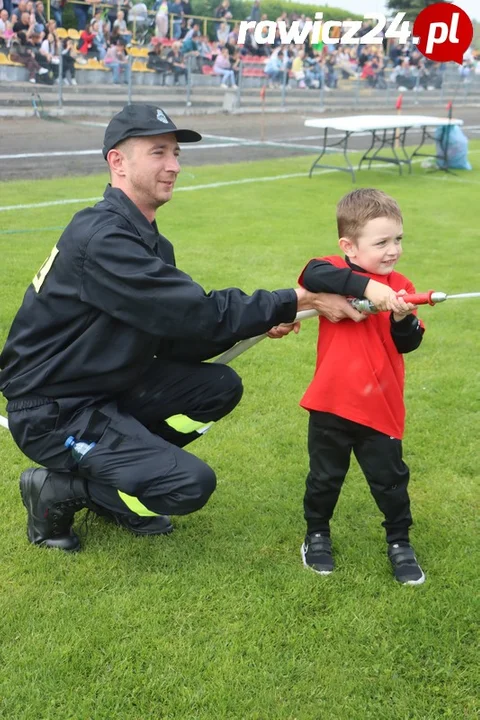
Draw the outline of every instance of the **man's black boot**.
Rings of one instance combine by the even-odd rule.
[[[22,473],[20,480],[20,490],[23,503],[27,510],[28,515],[27,526],[27,534],[29,542],[51,548],[57,548],[67,551],[76,551],[80,549],[80,541],[72,528],[74,514],[81,509],[93,505],[89,499],[85,483],[83,479],[70,473],[60,473],[41,468],[30,468]]]

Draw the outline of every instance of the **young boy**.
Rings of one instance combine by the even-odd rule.
[[[320,574],[330,574],[334,569],[329,526],[349,464],[352,449],[369,484],[371,493],[384,516],[388,554],[396,580],[403,584],[418,585],[426,580],[409,542],[409,528],[412,522],[408,492],[409,470],[402,458],[402,440],[405,414],[403,395],[404,379],[403,354],[414,350],[421,344],[424,328],[415,315],[415,306],[402,300],[402,294],[415,292],[412,282],[393,270],[402,253],[402,215],[397,203],[390,197],[377,189],[357,189],[342,198],[337,207],[339,245],[346,257],[333,256],[310,260],[298,280],[309,291],[337,293],[345,296],[370,299],[380,312],[359,317],[360,323],[349,319],[334,324],[321,316],[315,375],[300,404],[310,412],[308,439],[310,471],[307,477],[304,504],[307,532],[301,551],[304,564]]]

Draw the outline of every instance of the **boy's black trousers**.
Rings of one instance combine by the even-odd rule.
[[[311,411],[309,420],[308,443],[310,470],[306,480],[306,491],[304,499],[304,514],[307,524],[307,533],[320,532],[329,534],[329,522],[332,517],[349,466],[352,449],[366,478],[375,502],[385,518],[382,524],[386,531],[387,542],[408,541],[412,521],[408,491],[409,470],[402,458],[402,445],[401,441],[365,426],[329,413]]]

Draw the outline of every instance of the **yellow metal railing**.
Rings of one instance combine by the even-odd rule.
[[[218,24],[225,19],[206,16],[192,15],[177,15],[170,13],[168,15],[168,35],[169,39],[173,39],[174,20],[180,18],[194,19],[202,23],[202,34],[207,36],[208,22]],[[98,9],[111,9],[124,10],[126,17],[128,14],[128,7],[124,8],[116,4],[100,2],[85,2],[85,0],[68,0],[69,4],[74,5],[81,5]],[[135,16],[129,24],[132,26],[132,42],[136,44],[137,23]],[[47,0],[46,4],[47,8],[47,20],[51,20],[51,0]],[[228,23],[232,25],[238,24],[242,21],[229,18]],[[158,12],[150,10],[146,10],[149,16],[156,16]]]

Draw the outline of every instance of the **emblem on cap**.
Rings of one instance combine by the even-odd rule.
[[[165,124],[168,124],[168,120],[166,117],[164,113],[161,109],[157,109],[157,113],[156,116],[157,120]]]

